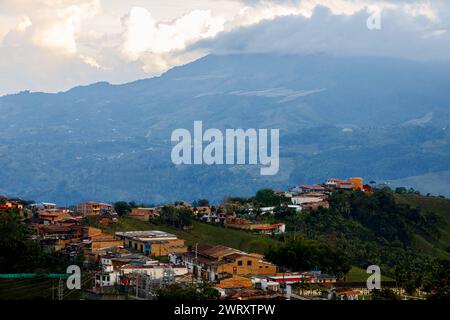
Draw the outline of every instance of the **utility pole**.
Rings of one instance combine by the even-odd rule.
[[[145,296],[146,300],[149,300],[150,286],[150,280],[148,275],[146,278],[145,276]]]
[[[136,289],[135,296],[136,294],[136,299],[138,299],[138,288],[139,278],[139,274],[136,273],[135,277],[136,281],[136,287],[135,291]]]
[[[198,257],[197,259],[198,255],[198,243],[196,243],[195,248],[195,271],[196,269],[198,273]],[[193,267],[193,271],[194,273],[194,269]],[[196,276],[198,276],[197,274]]]
[[[58,291],[58,300],[63,300],[63,294],[64,290],[63,283],[63,279],[61,278],[59,278]]]

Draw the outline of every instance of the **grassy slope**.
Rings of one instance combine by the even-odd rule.
[[[412,207],[418,208],[423,212],[433,212],[438,215],[440,220],[438,224],[438,228],[440,232],[440,237],[437,242],[432,239],[427,239],[419,235],[414,235],[414,247],[418,250],[436,257],[446,259],[450,259],[450,253],[445,250],[450,246],[450,200],[445,198],[435,197],[430,197],[412,194],[406,194],[402,195],[396,195],[398,202],[408,204]]]
[[[254,252],[263,253],[268,244],[274,241],[273,239],[244,231],[195,222],[193,230],[182,230],[164,225],[156,225],[134,219],[127,217],[121,217],[117,225],[106,227],[100,227],[107,233],[112,234],[117,231],[144,230],[160,230],[172,233],[185,240],[188,245],[192,245],[196,243],[219,244],[237,248],[249,252]],[[400,203],[406,203],[414,207],[418,207],[424,212],[431,211],[435,213],[441,218],[438,227],[441,233],[438,243],[431,239],[426,239],[419,235],[414,235],[414,247],[418,250],[433,256],[450,259],[450,254],[445,249],[450,246],[450,200],[437,197],[428,197],[411,194],[396,195],[397,199]],[[349,281],[364,281],[368,278],[365,270],[353,267],[346,279]],[[382,279],[388,281],[392,279],[383,276]],[[91,224],[96,224],[92,220]]]
[[[134,219],[127,217],[121,217],[116,225],[107,227],[100,227],[107,233],[112,234],[117,231],[148,230],[161,230],[175,234],[180,238],[185,239],[188,245],[192,245],[196,243],[211,244],[219,244],[235,248],[249,252],[263,253],[268,244],[276,240],[274,240],[268,237],[254,234],[245,231],[221,227],[194,221],[194,228],[191,230],[182,230],[172,227],[164,225],[156,225]]]
[[[350,282],[355,282],[366,281],[369,275],[370,274],[367,274],[366,270],[356,267],[352,267],[346,277],[346,280]],[[393,281],[393,279],[389,277],[382,274],[381,276],[381,280],[384,281]]]

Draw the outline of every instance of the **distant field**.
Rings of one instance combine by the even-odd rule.
[[[187,245],[193,245],[196,243],[219,244],[235,248],[249,252],[264,253],[265,248],[276,240],[270,238],[266,236],[258,235],[245,231],[211,225],[194,221],[193,229],[189,230],[183,230],[165,225],[157,225],[141,221],[128,217],[121,217],[115,226],[101,227],[106,233],[113,234],[118,231],[160,230],[176,234],[178,237],[186,240]]]

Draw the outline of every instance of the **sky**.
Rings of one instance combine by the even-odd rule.
[[[450,0],[279,0],[275,1],[257,0],[0,0],[0,95],[15,93],[23,90],[53,92],[63,91],[75,86],[102,81],[121,83],[159,75],[172,67],[185,64],[209,54],[246,53],[325,53],[337,55],[351,55],[390,56],[402,58],[424,60],[450,60]]]

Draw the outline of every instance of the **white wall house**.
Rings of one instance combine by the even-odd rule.
[[[323,201],[323,198],[314,196],[308,196],[308,194],[304,194],[306,195],[297,195],[292,197],[291,200],[292,204],[297,205],[301,205],[305,203],[310,203],[319,202]]]

